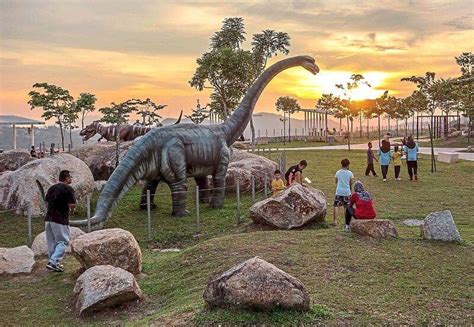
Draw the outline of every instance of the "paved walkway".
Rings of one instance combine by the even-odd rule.
[[[474,152],[458,152],[466,149],[464,148],[436,148],[435,146],[434,151],[436,156],[440,152],[455,152],[459,154],[459,158],[465,160],[474,161]],[[348,145],[329,145],[327,146],[309,147],[305,147],[285,148],[283,149],[290,151],[297,151],[320,150],[346,150]],[[367,149],[367,144],[365,143],[363,144],[351,144],[351,149],[358,150],[363,150]],[[420,147],[419,153],[429,155],[431,151],[430,147]],[[276,150],[276,148],[272,148],[272,152]],[[284,148],[279,148],[280,151]],[[372,142],[375,144],[377,141]]]

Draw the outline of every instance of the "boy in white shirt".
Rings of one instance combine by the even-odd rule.
[[[341,161],[342,168],[336,172],[335,176],[336,190],[334,203],[333,220],[332,226],[337,226],[336,219],[338,211],[338,207],[342,206],[345,208],[349,203],[350,198],[353,179],[354,178],[353,174],[349,169],[350,161],[346,158]]]

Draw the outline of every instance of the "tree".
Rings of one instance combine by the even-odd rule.
[[[64,125],[65,117],[73,106],[74,101],[73,97],[69,93],[69,91],[58,86],[46,83],[36,83],[31,87],[36,88],[43,89],[42,93],[35,91],[29,91],[30,100],[28,102],[32,109],[40,107],[44,110],[42,117],[46,120],[55,119],[55,123],[59,125],[61,134],[61,139],[63,151],[64,151]]]
[[[331,94],[322,94],[321,98],[317,100],[316,107],[318,109],[324,111],[325,117],[325,130],[327,133],[328,127],[327,123],[328,121],[328,114],[335,114],[335,112],[339,110],[341,105],[341,101],[338,97],[334,96],[331,92]]]
[[[140,104],[140,100],[135,99],[131,99],[116,105],[113,101],[110,106],[101,108],[99,110],[103,115],[100,121],[111,124],[115,125],[116,155],[116,168],[119,163],[119,156],[120,136],[119,132],[121,124],[127,123],[129,118],[130,114],[137,111]]]
[[[269,58],[279,53],[288,54],[289,41],[290,39],[287,33],[270,30],[265,30],[260,33],[254,34],[251,42],[252,50],[242,50],[242,44],[245,40],[245,30],[243,19],[239,17],[232,17],[224,20],[220,31],[214,33],[211,39],[210,50],[197,59],[198,66],[189,84],[201,92],[205,88],[213,88],[210,98],[210,108],[223,119],[227,118],[237,106],[247,90],[263,71]],[[252,119],[250,123],[252,134],[252,145],[255,140],[255,133]]]
[[[147,100],[133,99],[137,105],[134,105],[138,108],[137,114],[142,117],[142,126],[151,126],[155,125],[158,127],[162,125],[160,122],[161,116],[157,112],[168,106],[166,105],[157,104],[149,98],[145,99]]]
[[[80,93],[79,97],[76,101],[75,106],[77,111],[81,113],[81,128],[83,129],[85,128],[84,123],[85,123],[85,119],[88,113],[95,111],[95,104],[97,100],[95,96],[95,95],[88,93]]]
[[[278,111],[283,111],[284,115],[284,120],[285,118],[285,114],[289,115],[288,116],[289,124],[288,131],[289,129],[289,143],[291,140],[291,114],[295,113],[301,109],[296,99],[292,98],[288,96],[283,96],[285,97],[279,97],[276,102],[275,104],[277,112]]]
[[[79,114],[80,110],[77,107],[75,103],[73,103],[73,104],[66,113],[63,118],[63,124],[64,128],[69,130],[69,138],[70,146],[73,147],[72,134],[72,130],[79,127],[75,124],[76,122],[79,118]]]
[[[457,57],[455,57],[456,62],[460,67],[461,72],[463,77],[469,77],[473,75],[474,73],[474,54],[471,52],[465,52],[463,53]]]
[[[186,115],[185,117],[190,119],[193,123],[197,124],[201,124],[209,115],[208,113],[207,115],[204,109],[209,105],[207,105],[203,108],[201,108],[199,101],[200,100],[197,100],[197,104],[195,110],[194,108],[191,115]]]
[[[382,115],[388,111],[389,104],[389,100],[388,90],[386,90],[383,94],[382,96],[378,97],[375,101],[375,106],[371,107],[372,113],[373,116],[377,117],[378,123],[378,134],[379,146],[380,148],[381,132],[381,121],[380,119]]]

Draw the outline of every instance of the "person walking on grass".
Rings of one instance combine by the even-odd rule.
[[[390,150],[391,148],[390,142],[385,140],[382,140],[382,144],[378,151],[379,161],[381,167],[381,171],[383,179],[383,183],[387,181],[387,175],[389,164],[390,164],[391,156]]]
[[[404,153],[405,151],[407,157],[406,160],[409,176],[411,182],[413,179],[416,181],[418,180],[417,169],[417,155],[419,151],[419,149],[418,144],[414,141],[412,136],[410,135],[407,139],[404,146]]]
[[[401,168],[402,161],[401,163],[402,152],[399,151],[399,149],[398,145],[394,145],[394,150],[391,157],[394,166],[394,170],[395,180],[400,181],[401,181],[401,178],[399,177]]]
[[[346,209],[345,214],[345,222],[344,231],[350,231],[350,223],[352,218],[359,219],[375,219],[376,215],[371,195],[365,190],[364,185],[359,181],[354,182],[354,191],[350,198],[350,202]],[[355,209],[352,207],[355,205]]]
[[[341,161],[341,169],[336,172],[335,176],[336,190],[335,197],[334,201],[333,220],[332,226],[337,226],[337,220],[338,208],[342,206],[342,207],[346,208],[349,204],[349,200],[351,193],[352,184],[353,178],[353,174],[349,169],[350,161],[346,158]]]
[[[290,167],[285,174],[285,178],[287,186],[289,186],[295,182],[302,184],[303,180],[302,174],[303,170],[307,167],[307,161],[305,160],[301,160],[299,164]]]
[[[367,168],[366,166],[365,176],[369,176],[370,172],[372,172],[372,174],[375,178],[377,175],[374,169],[374,158],[377,162],[378,161],[374,154],[372,150],[372,143],[370,142],[368,142],[367,157]]]
[[[70,240],[69,215],[76,207],[76,201],[74,191],[71,186],[72,178],[68,170],[62,170],[59,175],[59,182],[48,189],[45,199],[47,203],[47,212],[45,218],[45,231],[48,250],[48,255],[49,259],[46,268],[55,272],[64,272],[64,267],[60,263],[64,256],[65,252]]]

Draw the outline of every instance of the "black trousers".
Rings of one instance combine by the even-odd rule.
[[[407,161],[408,175],[409,173],[410,178],[413,178],[413,174],[415,176],[417,176],[417,161]]]
[[[381,165],[381,170],[383,178],[384,179],[386,179],[388,170],[388,167],[390,166],[386,165]]]
[[[394,167],[394,171],[396,180],[398,178],[399,178],[401,166],[399,165],[395,166]]]
[[[376,177],[376,173],[374,168],[374,164],[372,163],[368,163],[367,166],[365,173],[366,176],[369,176],[370,171],[374,177],[375,175]]]
[[[350,220],[351,222],[352,217],[354,217],[355,213],[355,209],[353,207],[347,206],[345,212],[345,221],[346,225],[350,225]]]

